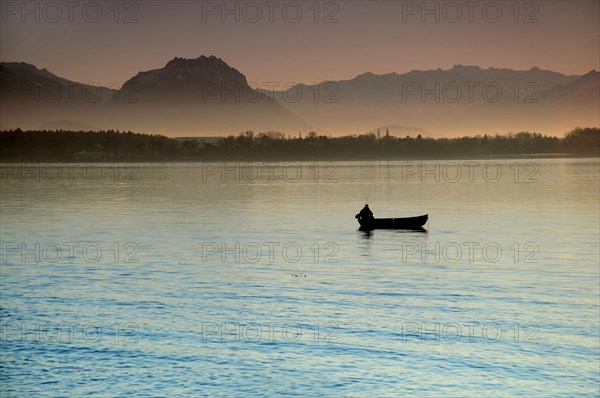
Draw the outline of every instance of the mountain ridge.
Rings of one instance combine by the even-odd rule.
[[[382,74],[364,72],[349,80],[326,80],[314,85],[299,84],[284,92],[278,91],[270,92],[250,87],[244,74],[213,54],[196,58],[173,58],[162,67],[139,72],[126,81],[119,90],[83,84],[60,77],[47,70],[22,62],[0,62],[3,108],[2,125],[36,128],[41,125],[54,125],[61,120],[82,123],[100,128],[117,128],[180,135],[236,133],[244,130],[292,132],[315,130],[329,134],[370,132],[373,126],[409,126],[438,135],[479,132],[502,132],[527,129],[552,132],[569,130],[575,126],[564,125],[581,119],[580,125],[599,125],[597,114],[599,73],[593,70],[581,76],[564,74],[535,67],[523,70],[455,64],[451,69],[412,70],[404,73],[393,72]],[[49,91],[57,87],[64,92],[75,89],[77,94],[63,95],[57,103],[43,104],[32,101],[30,92],[37,89]],[[294,89],[306,94],[297,100],[290,100]],[[496,102],[493,90],[501,91],[502,95]],[[96,101],[90,101],[89,93],[96,93]],[[467,90],[478,89],[474,98]],[[488,90],[487,97],[482,95],[483,87]],[[561,120],[557,120],[557,110],[561,111]],[[461,91],[457,101],[456,89]]]
[[[276,101],[249,87],[245,75],[215,56],[202,56],[194,59],[174,58],[161,68],[138,72],[118,90],[88,86],[65,79],[27,63],[0,63],[0,80],[2,84],[2,100],[7,112],[3,112],[2,123],[6,125],[18,125],[28,129],[46,125],[58,125],[65,120],[95,126],[101,129],[115,128],[146,131],[166,134],[197,133],[234,133],[248,129],[263,130],[307,129],[305,123]],[[48,101],[48,93],[56,89],[61,93],[60,97],[70,101]],[[88,91],[100,91],[99,97],[90,100]],[[73,88],[84,95],[72,96]],[[26,97],[33,91],[34,98]]]

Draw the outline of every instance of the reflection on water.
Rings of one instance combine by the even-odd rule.
[[[82,396],[103,391],[105,395],[232,396],[260,393],[266,395],[387,396],[410,395],[480,396],[484,395],[561,396],[598,394],[599,291],[598,254],[600,216],[598,212],[599,164],[597,160],[558,160],[471,162],[355,162],[258,165],[272,171],[258,179],[243,177],[248,165],[155,164],[131,165],[76,165],[62,178],[48,178],[50,165],[26,168],[25,179],[3,166],[0,206],[2,251],[1,280],[1,376],[3,396]],[[377,230],[361,232],[354,217],[369,190],[369,204],[376,217],[403,217],[428,213],[431,220],[424,231]],[[447,173],[461,169],[461,178]],[[326,178],[316,171],[327,170]]]
[[[428,232],[426,228],[410,229],[394,229],[372,230],[367,230],[359,228],[357,231],[360,236],[366,239],[369,239],[374,236],[376,230],[380,234],[385,236],[387,234],[397,234],[397,237],[403,238],[407,238],[419,236],[421,234],[425,234]]]

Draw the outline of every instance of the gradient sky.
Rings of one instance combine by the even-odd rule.
[[[215,55],[242,72],[251,82],[310,83],[326,80],[350,79],[367,71],[376,73],[405,72],[415,69],[451,68],[455,64],[528,69],[535,66],[568,74],[583,74],[593,69],[600,70],[600,1],[542,1],[528,2],[500,1],[494,2],[474,1],[472,22],[463,0],[446,7],[447,2],[363,1],[320,2],[316,24],[314,1],[274,4],[273,22],[269,22],[269,8],[262,0],[249,5],[245,2],[157,1],[119,2],[119,14],[115,15],[115,1],[77,2],[70,22],[69,9],[59,0],[60,12],[43,2],[27,2],[31,14],[24,13],[22,2],[3,1],[0,32],[0,60],[28,62],[71,80],[86,83],[95,83],[116,88],[140,71],[159,68],[174,57],[195,58],[201,55]],[[435,15],[425,15],[425,22],[421,22],[423,7],[430,9],[439,8],[439,22],[434,21]],[[225,24],[221,21],[223,8],[238,9],[239,23],[234,20],[236,12],[226,16]],[[96,5],[100,6],[101,13],[98,22],[93,23]],[[291,23],[298,8],[303,12],[297,23]],[[128,13],[136,23],[122,23]],[[256,5],[261,8],[261,15],[255,23]],[[332,13],[332,23],[322,23]],[[456,15],[456,3],[460,7],[461,17]],[[495,23],[497,7],[502,14]],[[515,17],[515,3],[520,12]],[[82,14],[85,5],[87,20]],[[523,23],[526,18],[533,23]]]

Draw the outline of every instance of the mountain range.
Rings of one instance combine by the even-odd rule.
[[[392,134],[442,136],[529,131],[560,135],[576,126],[600,126],[600,72],[592,71],[579,77],[536,68],[525,71],[457,65],[447,71],[442,69],[383,74],[363,73],[350,80],[331,80],[312,85],[298,84],[284,91],[272,91],[249,84],[245,75],[215,56],[202,56],[195,59],[174,58],[163,67],[138,73],[123,84],[120,90],[74,82],[24,62],[0,62],[0,128],[36,129],[40,128],[69,129],[75,126],[88,126],[94,129],[128,130],[177,136],[190,136],[236,134],[243,131],[279,131],[289,134],[312,131],[330,134],[350,134],[387,129]]]

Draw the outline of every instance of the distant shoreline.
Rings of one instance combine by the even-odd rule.
[[[297,159],[277,160],[267,159],[263,160],[233,159],[222,160],[216,159],[209,160],[197,159],[159,159],[155,160],[141,159],[97,160],[57,160],[53,159],[43,160],[20,160],[16,159],[10,160],[0,159],[0,164],[42,164],[49,163],[54,164],[58,163],[69,164],[129,164],[133,163],[137,164],[198,163],[237,163],[241,162],[246,163],[288,163],[292,162],[297,163],[334,162],[407,162],[430,161],[470,161],[493,160],[524,160],[567,159],[600,159],[600,156],[594,156],[578,155],[562,153],[556,153],[554,154],[517,154],[501,156],[487,157],[421,158],[385,159],[357,159],[331,158],[309,159]]]
[[[504,135],[482,135],[451,138],[396,137],[390,135],[368,134],[331,137],[311,132],[305,137],[286,137],[283,133],[273,132],[256,134],[252,131],[220,138],[215,141],[185,140],[163,136],[114,131],[28,131],[16,130],[0,131],[0,163],[160,163],[269,162],[392,161],[481,160],[584,158],[600,158],[600,128],[576,128],[561,138],[528,132],[511,133]]]

